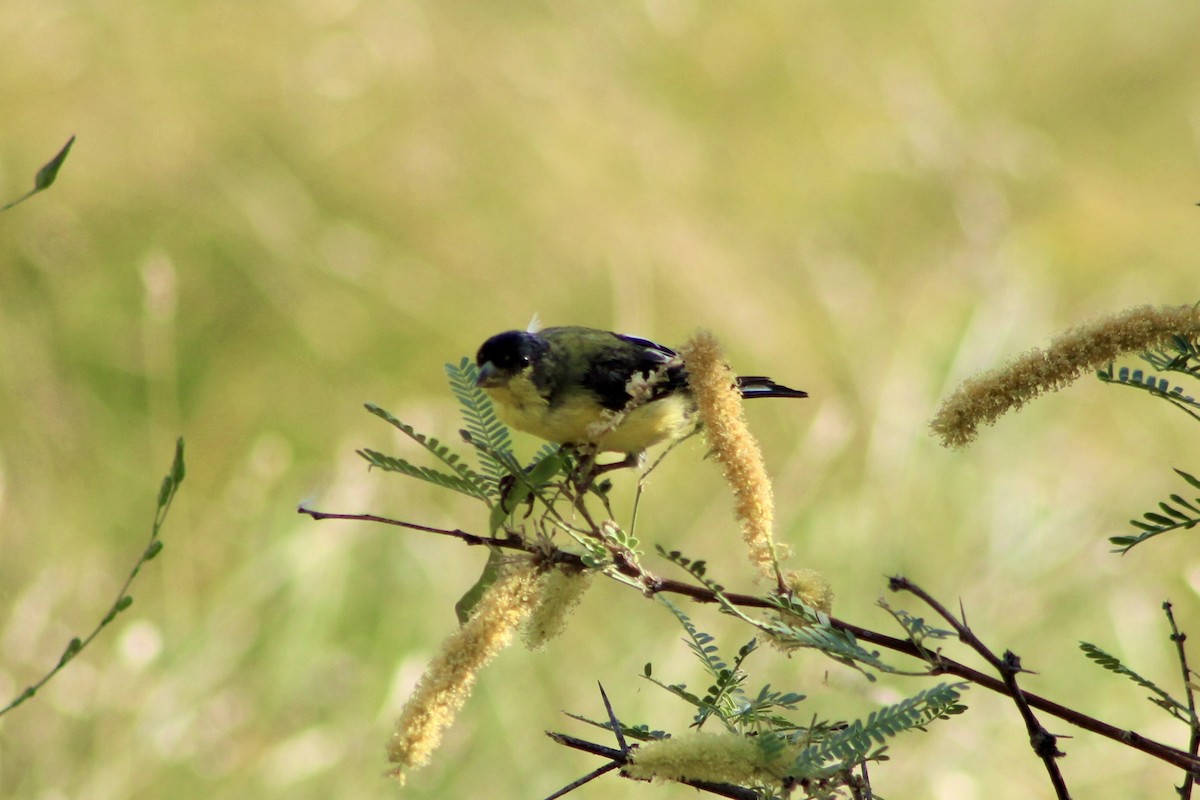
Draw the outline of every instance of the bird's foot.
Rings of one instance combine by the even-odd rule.
[[[506,474],[499,479],[498,488],[500,495],[499,501],[505,513],[510,514],[514,512],[519,504],[523,502],[528,506],[523,517],[528,518],[534,510],[534,495],[530,492],[518,491],[518,478],[511,474]]]
[[[626,454],[622,460],[606,464],[598,464],[596,458],[598,454],[593,451],[589,452],[582,449],[578,451],[579,457],[573,476],[573,483],[578,496],[582,497],[594,484],[596,479],[609,472],[619,469],[644,466],[646,459],[645,450]]]

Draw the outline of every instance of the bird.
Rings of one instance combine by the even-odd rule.
[[[647,449],[661,443],[680,439],[697,429],[696,406],[689,387],[685,367],[676,350],[643,338],[580,326],[559,326],[536,330],[510,330],[487,338],[476,355],[477,385],[491,398],[499,419],[512,427],[553,443],[576,448],[591,446],[596,452],[625,453],[625,461],[611,466],[635,465],[643,460]],[[744,398],[772,397],[805,398],[808,393],[779,384],[764,376],[739,376],[736,382]],[[621,416],[631,400],[631,380],[640,375],[650,380],[648,397]]]

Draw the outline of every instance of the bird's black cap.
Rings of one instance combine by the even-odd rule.
[[[518,371],[528,365],[546,350],[547,346],[544,340],[535,334],[514,330],[498,334],[486,340],[477,353],[476,362],[480,367],[489,362],[498,370],[507,372]]]

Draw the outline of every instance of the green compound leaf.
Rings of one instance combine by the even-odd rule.
[[[395,472],[423,480],[438,486],[456,491],[485,501],[489,499],[489,493],[475,482],[458,475],[441,472],[428,467],[415,465],[403,459],[386,455],[369,449],[355,451],[372,466],[391,472]]]
[[[507,475],[515,474],[520,468],[513,454],[511,436],[507,427],[497,418],[492,400],[476,385],[478,367],[464,356],[457,365],[447,363],[444,367],[453,393],[458,401],[467,436],[472,444],[476,446],[482,472],[492,478],[494,486]]]
[[[487,501],[494,496],[487,478],[475,472],[462,462],[461,457],[435,438],[425,436],[377,405],[366,403],[365,408],[372,414],[382,419],[421,446],[453,471],[453,476],[425,467],[418,467],[403,459],[383,455],[376,451],[364,449],[357,452],[374,466],[425,480]]]
[[[720,656],[717,646],[712,643],[716,640],[709,634],[698,629],[687,615],[678,606],[660,594],[657,599],[676,617],[689,636],[685,641],[713,678],[719,678],[722,672],[728,670],[728,666]]]
[[[1115,548],[1114,552],[1123,554],[1135,546],[1151,538],[1171,531],[1192,529],[1200,524],[1200,497],[1189,500],[1178,494],[1171,494],[1168,499],[1160,502],[1157,511],[1148,511],[1143,514],[1141,520],[1133,519],[1129,524],[1139,531],[1134,535],[1113,536],[1108,539]],[[1200,489],[1200,481],[1195,476],[1175,468],[1176,473],[1190,485]]]
[[[1173,697],[1153,682],[1127,667],[1116,657],[1093,644],[1080,641],[1080,648],[1088,658],[1107,670],[1125,677],[1152,693],[1148,699],[1154,704],[1165,710],[1178,720],[1190,723],[1191,713],[1186,705]]]
[[[960,704],[961,692],[968,688],[967,683],[943,684],[921,692],[896,704],[872,712],[865,720],[855,720],[839,731],[831,732],[820,741],[807,746],[796,758],[788,774],[797,779],[817,779],[848,770],[865,761],[877,759],[882,756],[886,740],[911,729],[922,729],[932,721],[963,712],[966,708]]]
[[[1101,381],[1146,392],[1153,396],[1164,399],[1196,420],[1200,420],[1200,402],[1185,387],[1171,382],[1155,373],[1173,373],[1184,376],[1190,381],[1200,379],[1200,338],[1175,335],[1172,339],[1169,347],[1143,352],[1138,356],[1153,368],[1154,373],[1147,373],[1140,369],[1130,370],[1127,366],[1116,369],[1112,365],[1096,374]]]

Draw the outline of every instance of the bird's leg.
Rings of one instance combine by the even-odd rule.
[[[517,485],[517,477],[511,474],[506,474],[499,479],[498,488],[500,495],[500,504],[506,513],[511,514],[516,510],[516,505],[512,503]],[[523,516],[527,519],[532,515],[534,508],[534,496],[532,492],[523,498],[528,508]]]
[[[627,453],[624,458],[620,461],[609,464],[595,466],[593,474],[593,478],[611,471],[625,468],[642,467],[646,461],[646,453],[643,449],[642,451]]]
[[[587,452],[580,450],[580,459],[575,471],[574,486],[580,497],[590,488],[597,478],[611,471],[619,469],[644,466],[646,459],[645,450],[627,453],[621,461],[608,464],[596,464],[597,452]]]
[[[594,445],[571,446],[577,459],[568,479],[573,504],[581,516],[595,530],[596,526],[585,505],[585,498],[599,477],[612,470],[630,467],[640,466],[645,463],[645,451],[629,453],[620,461],[609,464],[596,464],[598,453]],[[603,488],[596,491],[611,517],[611,511],[606,494],[607,490]]]
[[[585,445],[571,445],[570,447],[575,456],[575,463],[569,475],[569,483],[574,492],[577,506],[593,482],[597,467],[595,461],[597,453],[593,446]]]

